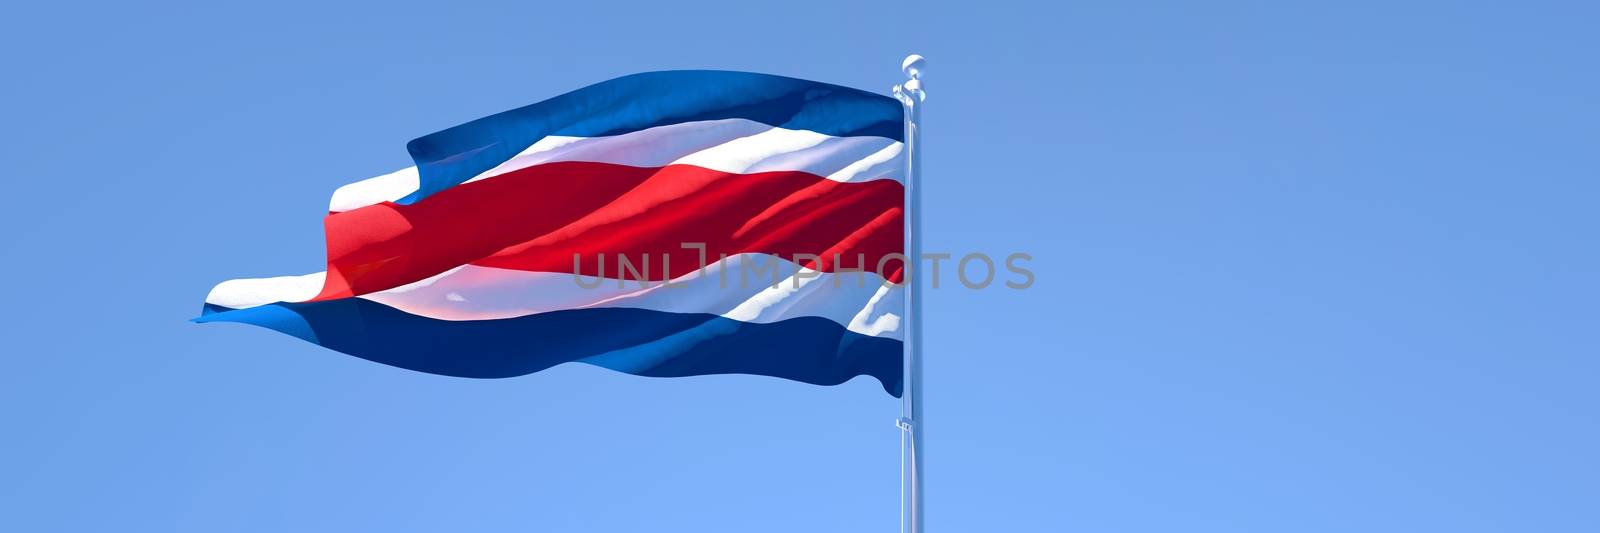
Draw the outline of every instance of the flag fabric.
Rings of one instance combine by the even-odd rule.
[[[200,322],[235,322],[267,327],[347,354],[407,369],[452,376],[492,378],[529,374],[564,362],[581,362],[643,376],[757,374],[831,386],[861,375],[875,377],[892,396],[901,394],[904,243],[903,109],[894,98],[839,86],[765,74],[717,71],[666,71],[625,76],[415,139],[407,145],[416,166],[341,187],[334,192],[325,221],[327,271],[308,275],[225,281],[209,292]]]

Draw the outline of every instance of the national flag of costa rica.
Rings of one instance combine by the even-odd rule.
[[[861,375],[874,376],[895,397],[901,394],[904,236],[903,108],[894,98],[839,86],[772,75],[719,71],[665,71],[621,77],[412,140],[407,146],[416,166],[337,188],[325,219],[327,270],[310,275],[225,281],[209,292],[200,322],[238,322],[267,327],[347,354],[407,369],[453,376],[488,378],[518,376],[574,360],[647,377],[751,373],[831,386]]]

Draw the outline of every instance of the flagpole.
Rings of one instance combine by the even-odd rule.
[[[897,424],[902,431],[901,529],[903,533],[924,533],[923,487],[924,427],[922,397],[922,363],[923,297],[919,266],[922,254],[920,132],[922,102],[926,99],[920,78],[926,62],[922,56],[913,54],[906,57],[902,64],[902,70],[909,80],[894,87],[893,94],[904,105],[905,142],[907,153],[905,232],[908,257],[905,280],[907,287],[907,330],[904,344],[902,414]]]

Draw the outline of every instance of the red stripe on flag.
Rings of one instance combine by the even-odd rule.
[[[825,271],[863,267],[873,271],[886,255],[903,253],[903,187],[892,179],[845,184],[803,172],[726,173],[688,165],[646,168],[591,162],[561,162],[540,165],[447,189],[411,206],[385,203],[329,215],[326,219],[329,277],[318,299],[347,297],[404,285],[466,263],[529,271],[572,272],[577,253],[583,275],[617,277],[617,254],[624,254],[637,268],[647,254],[651,264],[645,278],[656,280],[688,274],[699,266],[699,250],[680,247],[684,243],[705,243],[709,262],[721,254],[766,253],[793,259],[797,253],[821,256],[821,260],[808,266]],[[900,262],[890,255],[882,274],[898,283]],[[599,254],[606,255],[605,273],[599,270]],[[662,266],[662,254],[669,255],[670,273]]]

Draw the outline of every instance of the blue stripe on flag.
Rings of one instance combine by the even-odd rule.
[[[688,70],[640,73],[609,80],[524,107],[485,117],[410,141],[407,147],[420,172],[420,188],[398,202],[406,205],[467,180],[502,163],[548,135],[589,137],[615,135],[658,126],[694,121],[742,118],[789,129],[808,130],[833,136],[876,136],[903,140],[902,105],[891,97],[836,85],[765,74],[726,71]]]
[[[236,310],[211,305],[196,322],[238,322],[270,328],[354,356],[410,370],[461,377],[498,378],[529,374],[564,362],[582,362],[640,376],[671,377],[717,374],[757,374],[822,385],[836,385],[859,375],[873,376],[891,395],[900,396],[902,343],[897,340],[867,336],[846,330],[841,324],[822,318],[804,317],[769,323],[744,322],[708,314],[687,314],[624,308],[574,309],[496,320],[448,321],[413,315],[370,300],[351,298],[307,303],[281,303]]]

